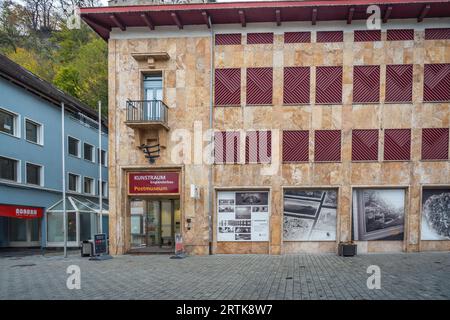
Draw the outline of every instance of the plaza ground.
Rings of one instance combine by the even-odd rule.
[[[72,253],[65,260],[59,253],[26,255],[6,254],[0,255],[0,299],[221,299],[427,299],[450,299],[450,254],[447,252],[430,253],[371,254],[345,258],[330,254],[305,254],[276,256],[264,255],[229,255],[193,256],[182,259],[169,259],[169,255],[130,255],[118,256],[106,261],[91,261]],[[69,290],[66,285],[68,275],[65,271],[69,265],[79,265],[81,272],[81,290]],[[381,289],[368,290],[366,283],[369,275],[366,268],[371,265],[378,265],[381,270]]]

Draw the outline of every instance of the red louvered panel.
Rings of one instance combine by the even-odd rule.
[[[377,129],[361,129],[356,130],[352,130],[352,161],[378,161],[378,137],[379,133]]]
[[[232,105],[240,105],[241,89],[241,70],[238,68],[227,68],[223,69],[215,69],[215,105],[221,106]]]
[[[386,65],[386,89],[385,102],[412,102],[413,75],[413,65]]]
[[[443,40],[450,39],[450,28],[433,28],[429,29],[425,29],[425,40]]]
[[[310,102],[310,67],[284,67],[283,102],[285,104],[305,104]]]
[[[384,133],[384,160],[396,160],[400,161],[405,160],[410,160],[411,142],[411,129],[386,129]]]
[[[273,43],[274,35],[273,33],[248,33],[247,36],[247,44],[271,44]]]
[[[289,131],[283,131],[283,148],[282,157],[284,162],[305,162],[309,161],[309,131],[287,130]]]
[[[381,41],[381,30],[358,30],[354,31],[354,42],[366,42]]]
[[[374,103],[379,102],[380,90],[380,66],[354,66],[353,81],[353,103]]]
[[[239,154],[240,136],[240,132],[230,132],[215,132],[214,147],[214,151],[215,163],[238,163],[240,160]]]
[[[414,40],[414,29],[394,29],[390,30],[387,30],[387,41],[401,41]]]
[[[323,66],[321,67],[316,67],[316,104],[342,104],[342,67],[338,66]]]
[[[424,69],[424,102],[439,102],[450,101],[450,64],[425,64]]]
[[[271,131],[249,131],[246,135],[246,163],[270,163],[271,159]]]
[[[310,43],[311,41],[311,33],[309,32],[286,32],[284,35],[284,43]]]
[[[336,42],[343,42],[343,32],[341,31],[318,31],[317,33],[317,37],[316,41],[317,43]]]
[[[240,45],[241,43],[241,34],[237,33],[238,34],[216,34],[215,37],[215,45]]]
[[[273,68],[247,68],[247,91],[246,96],[247,100],[246,103],[250,105],[268,105],[272,104],[273,90]]]
[[[449,128],[427,128],[422,130],[422,160],[445,160],[449,159]]]
[[[339,162],[341,159],[341,130],[315,130],[315,141],[314,160],[317,162]]]

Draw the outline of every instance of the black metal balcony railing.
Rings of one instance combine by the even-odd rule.
[[[134,122],[161,122],[167,125],[168,121],[168,107],[163,101],[159,100],[127,100],[127,121]]]

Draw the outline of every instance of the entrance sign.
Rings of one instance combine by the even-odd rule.
[[[16,218],[25,219],[27,219],[42,218],[43,214],[43,208],[31,207],[27,206],[5,205],[0,205],[0,216]]]
[[[107,238],[106,234],[95,234],[94,237],[94,245],[93,243],[94,249],[94,255],[107,254]]]
[[[218,192],[217,211],[217,241],[269,241],[269,217],[270,215],[268,201],[269,192],[265,191],[224,191]]]
[[[162,195],[167,194],[173,195],[174,194],[179,194],[180,187],[179,186],[180,183],[179,172],[132,172],[134,173],[129,173],[128,178],[129,181],[128,192],[131,195],[147,195],[158,194]]]

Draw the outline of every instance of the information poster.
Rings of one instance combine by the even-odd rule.
[[[217,209],[218,223],[218,241],[268,241],[269,237],[269,192],[259,191],[224,191],[218,193]]]

